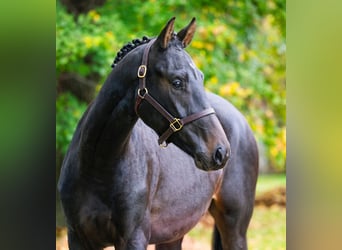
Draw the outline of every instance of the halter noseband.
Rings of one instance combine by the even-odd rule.
[[[146,78],[148,58],[149,51],[155,39],[152,39],[147,45],[144,50],[142,62],[138,69],[137,75],[139,79],[139,87],[137,93],[137,97],[135,105],[135,111],[138,116],[138,109],[142,101],[145,100],[151,104],[162,116],[168,120],[170,124],[168,129],[159,137],[158,142],[160,146],[165,147],[167,146],[166,140],[174,133],[182,129],[184,125],[208,115],[215,114],[214,108],[209,108],[205,109],[200,112],[190,115],[184,118],[176,118],[173,116],[162,106],[148,93],[148,89],[146,87]]]

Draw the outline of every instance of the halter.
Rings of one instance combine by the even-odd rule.
[[[151,104],[161,115],[169,121],[169,128],[159,137],[158,142],[161,147],[165,147],[168,145],[166,141],[172,134],[182,129],[184,125],[201,118],[215,113],[214,108],[208,108],[196,113],[183,118],[177,118],[172,115],[160,104],[150,95],[146,86],[146,78],[145,78],[147,71],[148,56],[150,48],[154,41],[154,39],[147,44],[144,50],[142,62],[138,69],[137,75],[139,79],[139,87],[137,93],[137,97],[135,105],[135,111],[138,115],[138,109],[142,101],[145,100]]]

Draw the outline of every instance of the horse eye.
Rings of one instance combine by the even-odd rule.
[[[183,84],[181,80],[177,79],[176,79],[172,81],[172,84],[175,89],[179,89],[183,87]]]

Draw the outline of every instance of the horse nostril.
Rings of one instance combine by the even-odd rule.
[[[227,156],[227,152],[226,149],[223,148],[219,146],[216,150],[214,155],[213,156],[214,162],[218,165],[222,165],[222,163],[226,161]]]

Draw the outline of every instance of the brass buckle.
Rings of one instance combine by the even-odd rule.
[[[138,69],[138,70],[137,74],[139,78],[144,78],[146,74],[147,70],[147,69],[146,65],[140,65]]]
[[[178,118],[174,118],[174,119],[170,124],[170,126],[174,133],[175,132],[176,132],[182,129],[183,125],[180,119]]]

